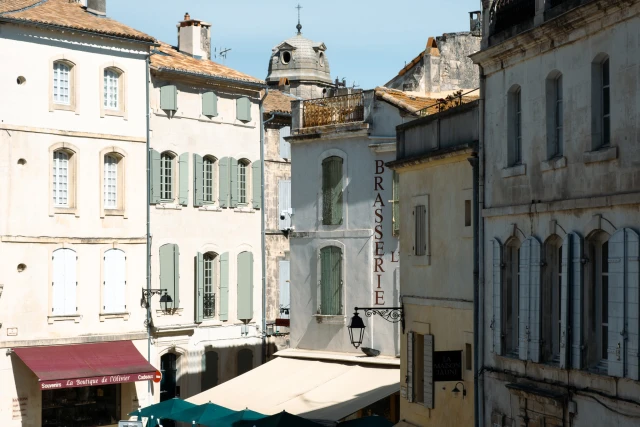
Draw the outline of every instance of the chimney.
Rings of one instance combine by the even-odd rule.
[[[106,16],[106,0],[87,0],[86,3],[87,7],[87,11],[97,15],[104,16]]]
[[[482,29],[482,12],[480,11],[471,11],[473,12],[469,12],[470,18],[470,32],[474,35],[481,35]]]
[[[186,13],[183,20],[177,25],[178,33],[178,47],[179,51],[194,57],[193,58],[211,60],[210,35],[210,31],[211,25],[205,22],[193,19]]]

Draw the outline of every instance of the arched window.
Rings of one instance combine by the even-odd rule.
[[[547,120],[547,159],[563,156],[563,81],[562,74],[557,71],[550,73],[546,80]]]
[[[250,168],[249,167],[250,162],[246,159],[242,159],[238,161],[238,204],[243,205],[247,205],[249,198],[249,178],[248,176]]]
[[[160,199],[166,201],[172,201],[174,198],[174,185],[175,163],[175,156],[169,152],[163,152],[160,157]]]
[[[103,287],[103,313],[124,313],[126,309],[126,300],[125,296],[126,282],[126,257],[124,251],[117,249],[108,249],[104,255],[104,265],[103,272],[104,276]]]
[[[215,315],[215,293],[217,285],[217,274],[216,261],[217,254],[210,252],[204,253],[204,275],[203,310],[203,318],[213,318]]]
[[[595,150],[610,146],[611,140],[611,124],[610,81],[610,61],[608,55],[602,53],[597,55],[592,63],[592,100],[591,104],[592,108],[592,136],[593,134],[592,149]]]
[[[219,379],[219,373],[218,369],[219,361],[219,356],[217,352],[213,351],[205,351],[203,358],[203,370],[201,374],[201,391],[209,389],[218,385]]]
[[[53,264],[52,299],[52,315],[56,316],[67,315],[73,315],[77,313],[76,298],[77,283],[76,272],[76,266],[77,258],[76,253],[73,249],[64,248],[53,251],[52,259]]]
[[[521,89],[519,85],[515,85],[509,90],[507,102],[508,124],[508,148],[507,152],[508,160],[508,166],[514,166],[522,164],[522,129],[521,98]]]
[[[69,207],[70,163],[70,153],[64,150],[58,150],[53,153],[53,196],[54,206],[59,207]]]
[[[120,78],[122,73],[118,70],[114,68],[105,68],[104,71],[103,96],[103,105],[105,109],[114,110],[120,110],[121,100],[120,92],[121,88]]]
[[[337,225],[342,223],[343,211],[342,213],[343,175],[343,158],[336,156],[332,156],[323,160],[322,165],[322,216],[324,225]]]
[[[64,61],[55,61],[53,64],[53,101],[55,104],[68,105],[72,105],[72,84],[73,84],[71,71],[72,67],[71,63]]]
[[[563,271],[563,243],[561,237],[554,235],[547,239],[544,246],[544,255],[545,253],[542,287],[541,331],[543,347],[543,361],[558,364],[560,360],[560,350],[562,329],[561,318],[561,299]]]
[[[215,201],[214,194],[215,185],[214,178],[214,169],[215,159],[211,156],[205,156],[203,159],[203,203],[212,203]]]
[[[178,396],[177,389],[177,362],[178,358],[176,354],[172,353],[166,353],[161,358],[161,369],[162,377],[160,385],[160,401],[168,400]]]
[[[519,330],[519,263],[520,241],[516,238],[512,238],[505,244],[504,257],[505,265],[502,297],[503,299],[502,303],[503,311],[502,318],[504,323],[503,328],[503,332],[505,348],[505,354],[518,356]]]
[[[596,368],[606,371],[608,358],[607,347],[609,329],[608,325],[609,313],[609,266],[608,262],[609,254],[609,234],[603,231],[596,231],[587,239],[586,250],[588,262],[586,266],[585,299],[588,304],[585,308],[585,326],[588,336],[586,342],[596,344],[587,347],[587,367]]]
[[[324,315],[343,315],[343,252],[341,248],[336,246],[325,246],[320,251],[320,271],[319,310],[319,314]]]
[[[240,349],[237,354],[237,376],[241,375],[253,369],[253,351],[250,349]]]
[[[104,156],[104,205],[105,209],[118,209],[118,164],[119,158],[113,154],[109,154]]]

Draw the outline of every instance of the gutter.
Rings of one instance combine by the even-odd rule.
[[[217,81],[224,83],[228,85],[233,84],[241,86],[246,86],[258,90],[262,90],[266,89],[268,94],[268,88],[266,83],[260,83],[222,77],[202,73],[180,70],[164,67],[152,67],[152,69],[159,72],[163,72],[176,74],[186,76],[202,78],[210,80]],[[261,110],[262,106],[263,98],[261,101]]]

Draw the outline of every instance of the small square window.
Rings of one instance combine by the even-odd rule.
[[[471,226],[471,220],[472,222],[471,215],[471,201],[469,200],[465,200],[464,204],[465,210],[465,227],[467,227]]]

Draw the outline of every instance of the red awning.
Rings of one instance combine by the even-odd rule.
[[[41,390],[89,386],[150,380],[154,380],[157,370],[140,354],[131,341],[116,341],[88,344],[16,348],[14,350],[15,354],[38,376]]]

